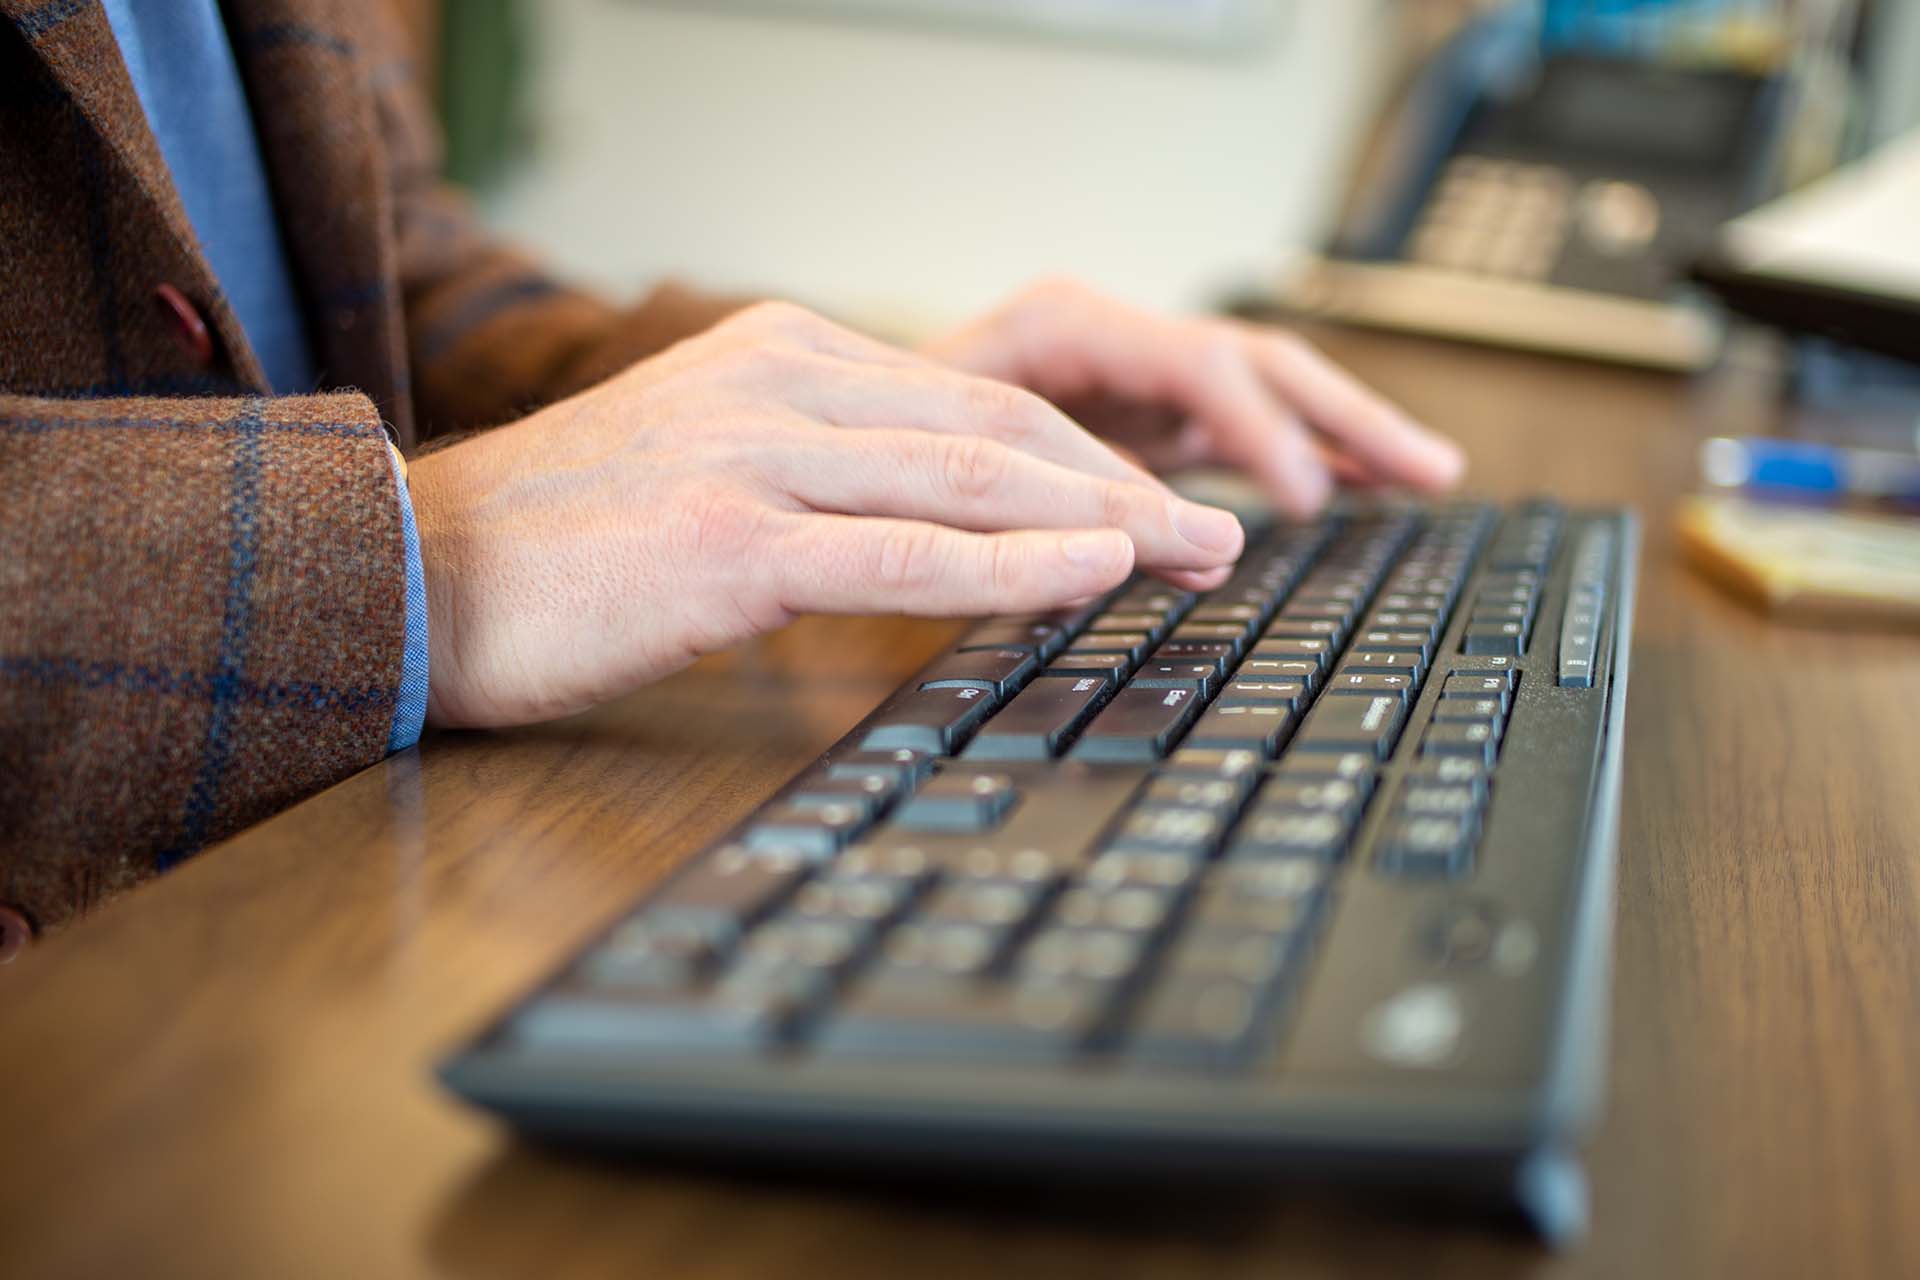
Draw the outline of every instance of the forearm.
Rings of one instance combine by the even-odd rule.
[[[357,394],[274,399],[116,400],[72,401],[0,396],[0,613],[0,902],[18,904],[43,928],[380,758],[388,748],[404,657],[407,615],[403,525],[389,451],[372,403]]]

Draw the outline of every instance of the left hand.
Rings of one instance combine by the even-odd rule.
[[[1223,460],[1248,470],[1284,512],[1302,518],[1323,507],[1337,478],[1348,483],[1402,485],[1428,493],[1451,487],[1465,471],[1462,451],[1369,390],[1292,333],[1215,317],[1160,315],[1129,306],[1072,281],[1046,281],[1030,287],[982,318],[922,348],[924,354],[969,372],[1021,385],[1060,405],[1088,427],[1131,449],[1156,468]]]

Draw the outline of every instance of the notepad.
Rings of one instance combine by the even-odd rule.
[[[1694,565],[1742,596],[1774,614],[1818,621],[1882,621],[1920,626],[1920,520],[1864,515],[1714,496],[1695,496],[1684,501],[1675,519],[1681,542]]]

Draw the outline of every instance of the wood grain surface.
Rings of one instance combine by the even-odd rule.
[[[1008,1189],[936,1190],[744,1179],[584,1161],[527,1148],[435,1087],[429,1066],[674,864],[735,820],[854,722],[954,632],[950,624],[813,619],[584,718],[517,733],[440,735],[214,850],[0,971],[0,1276],[1336,1276],[1920,1276],[1920,642],[1908,634],[1826,634],[1768,623],[1679,564],[1667,523],[1705,431],[1756,426],[1756,407],[1709,385],[1409,340],[1326,334],[1335,353],[1470,447],[1475,490],[1638,505],[1648,528],[1630,693],[1609,1111],[1590,1149],[1596,1225],[1585,1245],[1560,1256],[1478,1224],[1287,1193],[1229,1205],[1179,1193],[1122,1200]]]

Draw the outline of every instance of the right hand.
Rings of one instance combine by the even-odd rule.
[[[1031,392],[943,368],[784,304],[760,304],[578,396],[458,446],[415,460],[410,470],[430,611],[430,724],[494,727],[554,718],[612,698],[806,612],[907,613],[940,616],[1042,610],[1100,594],[1122,582],[1137,563],[1195,590],[1219,584],[1242,547],[1242,531],[1230,513],[1184,501]]]

